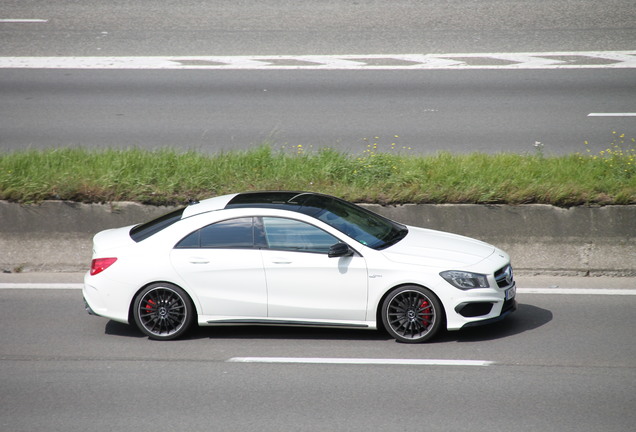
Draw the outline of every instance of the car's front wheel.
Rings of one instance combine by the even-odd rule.
[[[159,283],[150,285],[141,291],[135,298],[133,306],[134,319],[140,330],[152,339],[159,340],[168,340],[180,337],[190,328],[194,320],[194,308],[188,295],[180,288],[170,283]]]
[[[432,338],[440,329],[443,319],[443,313],[441,304],[437,297],[428,289],[417,286],[405,286],[397,288],[390,292],[383,302],[381,314],[385,329],[398,341],[408,343],[415,343],[424,342]]]

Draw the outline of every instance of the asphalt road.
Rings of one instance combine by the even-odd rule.
[[[520,310],[499,325],[446,334],[428,345],[399,345],[380,333],[337,330],[262,328],[207,328],[195,330],[189,339],[167,343],[151,342],[129,327],[85,314],[78,290],[5,290],[0,290],[0,431],[204,430],[269,431],[379,430],[504,431],[631,431],[636,420],[636,354],[633,342],[634,296],[519,294]],[[633,120],[585,117],[592,112],[634,112],[633,70],[532,71],[288,72],[16,70],[1,69],[0,74],[0,149],[69,145],[165,145],[240,147],[270,137],[281,143],[344,143],[356,149],[380,135],[380,144],[461,151],[510,149],[530,152],[535,141],[544,142],[546,152],[578,151],[585,139],[594,146],[611,140],[611,130],[633,135]],[[597,2],[548,0],[533,4],[497,0],[409,1],[376,0],[301,2],[287,0],[243,1],[197,0],[124,2],[4,0],[0,9],[0,57],[51,56],[257,55],[517,52],[634,50],[636,11],[631,0]],[[337,358],[486,360],[490,366],[465,366],[233,363],[236,357]]]
[[[632,69],[526,70],[400,70],[380,71],[358,70],[202,70],[78,70],[0,69],[0,149],[48,148],[63,146],[106,147],[175,147],[208,152],[243,149],[269,142],[276,148],[311,148],[332,147],[359,154],[376,142],[380,151],[400,150],[405,154],[443,151],[464,152],[500,152],[535,153],[535,142],[541,142],[545,154],[584,153],[586,140],[594,153],[606,149],[621,134],[636,138],[636,117],[589,117],[590,113],[636,113],[636,72]]]
[[[530,3],[521,1],[487,0],[414,1],[410,0],[326,0],[318,1],[266,0],[256,2],[230,0],[172,0],[159,2],[146,0],[104,2],[93,0],[80,1],[3,0],[0,10],[0,19],[34,19],[39,21],[0,22],[0,56],[185,55],[330,54],[436,53],[632,50],[636,39],[636,10],[632,0],[605,0],[600,2],[551,0]]]
[[[534,143],[541,142],[546,155],[583,151],[586,140],[594,151],[605,149],[615,140],[611,132],[636,137],[634,117],[587,117],[591,113],[635,113],[635,69],[530,70],[386,71],[265,71],[207,70],[203,71],[83,70],[78,65],[59,70],[0,69],[0,150],[69,146],[176,147],[207,151],[253,147],[267,141],[279,146],[329,146],[355,152],[366,150],[367,140],[378,141],[380,150],[395,147],[421,153],[439,151],[534,152]],[[382,55],[448,53],[494,53],[587,52],[633,51],[636,40],[636,11],[631,0],[611,0],[602,2],[547,0],[528,7],[527,3],[496,0],[427,1],[333,0],[314,2],[271,0],[258,2],[211,0],[108,2],[29,1],[5,0],[0,8],[0,60],[45,56],[75,58],[83,56],[173,56]],[[472,59],[473,64],[515,65],[515,61]],[[587,62],[570,55],[564,64],[577,65]],[[593,67],[611,66],[606,59],[592,61]],[[196,67],[216,62],[196,59],[189,62]],[[376,60],[375,65],[395,65],[395,61]],[[304,65],[303,60],[292,60],[290,65]]]
[[[633,343],[633,312],[636,296],[596,295],[519,294],[520,309],[500,324],[445,334],[427,345],[398,344],[379,332],[363,331],[250,327],[199,328],[184,341],[151,342],[133,328],[84,313],[80,290],[24,290],[0,289],[2,335],[0,341],[0,429],[13,432],[132,430],[315,431],[421,430],[458,431],[632,431],[636,416],[636,349]],[[495,363],[486,366],[450,365],[304,364],[282,363],[271,364],[230,362],[239,357],[269,357],[302,358],[482,360]],[[594,283],[603,288],[601,279]]]

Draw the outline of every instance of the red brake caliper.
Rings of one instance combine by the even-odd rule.
[[[149,312],[151,312],[155,303],[152,299],[149,299],[147,302],[145,309]]]
[[[422,299],[420,306],[424,313],[430,313],[430,305],[428,301],[424,299]],[[423,325],[428,326],[429,323],[430,325],[430,320],[426,319],[428,318],[423,318],[422,320],[422,324],[425,324]]]

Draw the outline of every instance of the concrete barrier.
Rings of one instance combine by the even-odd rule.
[[[510,253],[517,272],[534,274],[636,276],[636,206],[575,207],[566,209],[545,205],[424,205],[393,206],[365,205],[372,210],[402,223],[456,233],[476,238],[498,246]],[[0,270],[7,272],[57,271],[62,272],[84,271],[90,266],[92,236],[100,230],[144,222],[169,211],[174,207],[155,207],[126,202],[102,204],[87,204],[59,201],[47,201],[40,204],[22,205],[0,201]]]

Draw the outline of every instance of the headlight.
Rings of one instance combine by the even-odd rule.
[[[465,290],[479,288],[488,288],[489,284],[486,275],[475,273],[460,271],[445,271],[440,273],[440,276],[452,285],[460,289]]]

